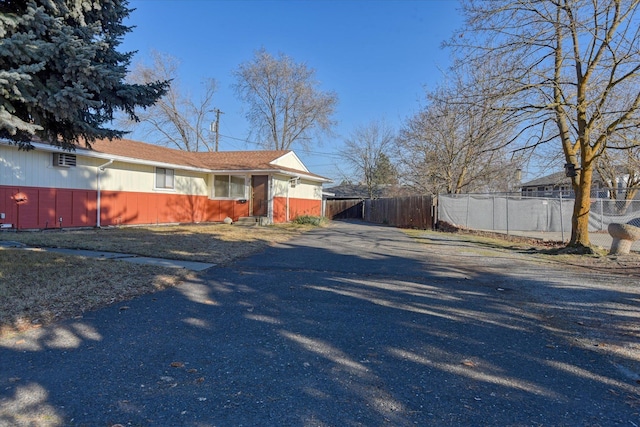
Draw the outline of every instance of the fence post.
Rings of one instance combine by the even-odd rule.
[[[471,194],[467,193],[467,203],[466,212],[465,227],[468,228],[469,228],[468,221],[469,223],[469,209],[470,199],[470,195]]]
[[[493,195],[492,198],[492,231],[495,231],[495,195]]]
[[[436,226],[438,221],[439,194],[434,197],[436,198],[431,197],[431,206],[430,210],[431,214],[431,228],[432,230],[436,230]]]
[[[508,194],[505,198],[506,206],[506,233],[508,237],[509,233],[509,197]]]
[[[565,241],[564,237],[564,233],[563,214],[563,202],[562,193],[561,191],[559,195],[560,209],[560,215],[561,235],[561,239],[563,243]]]

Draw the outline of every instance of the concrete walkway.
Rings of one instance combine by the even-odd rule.
[[[140,264],[152,265],[164,267],[186,269],[194,271],[202,271],[215,266],[215,264],[189,261],[140,256],[132,254],[74,249],[40,247],[36,248],[27,246],[18,242],[4,241],[0,241],[0,247],[23,249],[24,250],[43,251],[59,253],[67,255],[81,256],[106,260],[114,260]]]
[[[566,265],[537,261],[528,255],[470,243],[461,236],[427,233],[416,241],[395,228],[343,222],[312,231],[229,266],[211,268],[181,286],[121,303],[53,325],[0,340],[0,426],[289,426],[312,427],[339,426],[640,426],[640,348],[638,336],[640,290],[636,277],[604,275]]]

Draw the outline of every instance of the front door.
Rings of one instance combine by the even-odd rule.
[[[252,216],[268,216],[268,184],[269,180],[267,175],[255,175],[251,177],[252,197]]]

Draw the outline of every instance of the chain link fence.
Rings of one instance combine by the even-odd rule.
[[[559,194],[555,197],[546,198],[536,197],[524,197],[519,193],[475,194],[442,195],[438,196],[438,221],[444,221],[457,226],[473,229],[539,238],[546,240],[567,242],[571,236],[571,220],[574,202],[570,196]],[[622,223],[640,226],[640,200],[615,200],[603,198],[592,198],[589,221],[590,240],[592,244],[608,249],[611,245],[611,238],[607,230],[609,223]],[[640,252],[640,240],[632,245],[632,250]]]

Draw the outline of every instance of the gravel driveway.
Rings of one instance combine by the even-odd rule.
[[[459,235],[427,234],[417,243],[397,229],[356,223],[337,222],[328,228],[318,229],[225,268],[210,268],[195,282],[91,313],[86,316],[0,341],[0,426],[26,425],[137,426],[553,426],[640,426],[640,287],[637,277],[613,276],[536,260],[530,256],[470,243]]]

